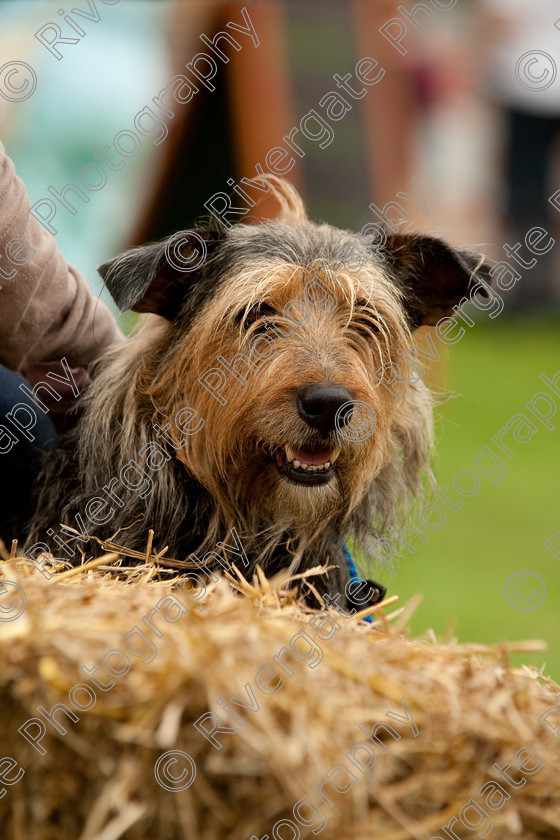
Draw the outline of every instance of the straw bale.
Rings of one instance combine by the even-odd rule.
[[[331,639],[319,639],[316,615],[297,601],[284,580],[255,579],[254,584],[218,582],[197,602],[158,574],[157,562],[116,571],[114,554],[47,579],[36,568],[16,557],[0,562],[0,579],[19,583],[26,596],[25,610],[15,621],[0,621],[0,759],[13,758],[14,765],[0,764],[0,777],[11,780],[0,799],[0,835],[8,840],[219,840],[298,836],[288,823],[272,828],[282,818],[297,824],[293,805],[306,796],[315,807],[300,805],[299,815],[310,823],[321,807],[328,824],[299,827],[302,836],[356,840],[446,837],[441,828],[471,799],[485,807],[478,792],[484,782],[498,778],[492,764],[511,764],[520,748],[529,747],[543,759],[543,765],[515,790],[499,810],[490,811],[493,822],[490,838],[560,838],[560,743],[538,718],[558,703],[559,686],[532,668],[513,669],[507,661],[511,650],[543,650],[543,643],[459,644],[454,640],[407,639],[407,609],[392,614],[394,598],[379,610],[374,624],[338,617]],[[97,687],[91,708],[85,690],[70,693],[77,682],[95,687],[79,668],[100,666],[108,650],[125,651],[124,637],[137,626],[158,646],[152,660],[130,654],[131,669],[106,690]],[[197,775],[185,790],[165,790],[154,776],[159,757],[173,750],[189,754]],[[365,766],[368,752],[351,750],[379,720],[391,725],[400,737],[380,733],[371,778],[350,761],[349,752]],[[219,735],[219,750],[192,724],[208,712],[216,714],[236,732]],[[335,791],[330,783],[321,788],[331,807],[313,789],[338,764],[356,777],[345,793]],[[46,722],[41,754],[18,730],[32,718]],[[56,717],[67,733],[59,733],[37,708],[48,710],[62,702],[80,719],[72,723],[62,711]],[[285,681],[268,683],[276,693],[264,693],[257,685],[259,669],[274,666]],[[229,704],[241,726],[219,706],[234,697],[259,706],[256,711]],[[171,594],[183,601],[185,612],[161,600]],[[457,825],[459,837],[479,837],[482,833]],[[292,645],[281,669],[274,656]],[[299,632],[304,630],[323,655],[312,649]],[[140,636],[127,636],[130,646],[140,650]],[[150,626],[141,620],[160,604]],[[96,678],[107,687],[107,673],[101,668]],[[406,703],[417,729],[406,722]],[[117,670],[118,656],[108,660]],[[25,773],[14,782],[19,767]]]

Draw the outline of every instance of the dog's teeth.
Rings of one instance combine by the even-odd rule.
[[[283,450],[286,461],[292,468],[304,471],[315,472],[319,472],[329,470],[334,463],[340,453],[340,448],[333,450],[330,460],[320,464],[305,464],[295,457],[294,450],[290,445],[286,445]],[[282,450],[278,449],[278,458]]]

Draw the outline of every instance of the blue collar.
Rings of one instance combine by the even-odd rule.
[[[346,560],[351,582],[363,582],[359,576],[357,570],[354,560],[346,544],[342,545],[342,550]],[[362,619],[369,622],[373,622],[373,615],[369,615]]]

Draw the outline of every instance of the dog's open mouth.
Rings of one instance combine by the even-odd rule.
[[[272,450],[266,449],[274,459],[279,472],[294,482],[309,485],[320,485],[328,483],[334,477],[334,465],[341,449],[322,448],[318,447],[310,448],[304,448],[288,445],[283,448],[279,446]]]

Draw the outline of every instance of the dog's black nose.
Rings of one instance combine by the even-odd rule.
[[[346,425],[351,419],[353,408],[351,404],[352,396],[345,387],[333,384],[326,384],[322,385],[311,385],[299,390],[297,397],[297,407],[299,416],[310,426],[325,433],[334,429],[335,425],[342,426]],[[343,411],[339,410],[347,403]]]

